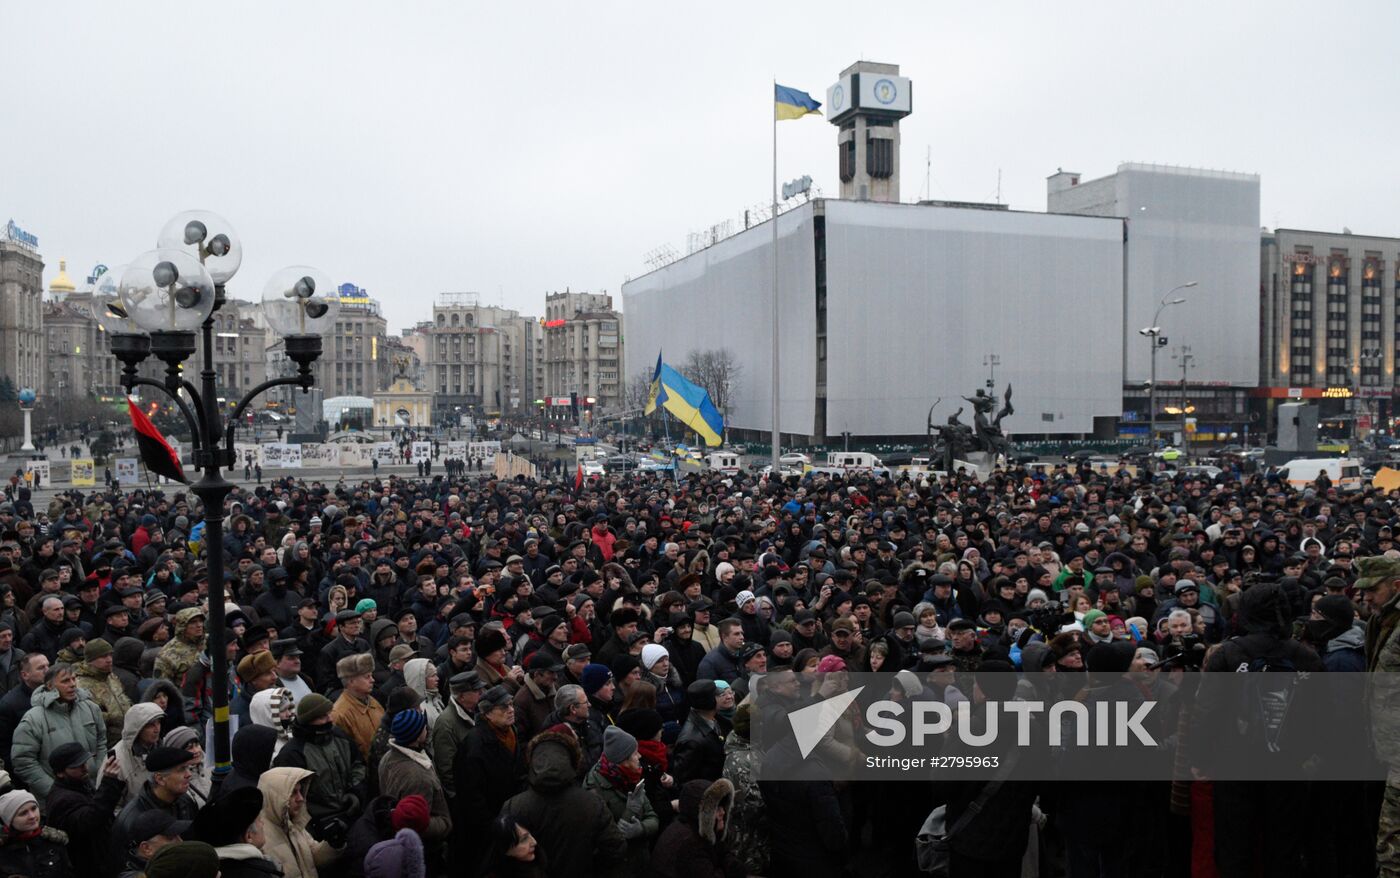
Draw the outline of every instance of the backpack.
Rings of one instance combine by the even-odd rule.
[[[1307,676],[1306,672],[1299,672],[1292,660],[1276,657],[1260,657],[1241,662],[1235,669],[1237,673],[1268,674],[1245,682],[1241,695],[1241,708],[1236,715],[1237,730],[1241,738],[1252,739],[1268,753],[1281,753],[1287,721],[1297,696],[1298,683]]]

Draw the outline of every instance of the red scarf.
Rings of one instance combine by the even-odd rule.
[[[665,744],[658,740],[638,740],[638,747],[643,763],[658,766],[664,773],[668,768],[668,752]]]
[[[599,771],[602,776],[607,779],[616,787],[631,792],[641,780],[642,774],[640,767],[634,768],[625,764],[615,764],[609,761],[606,756],[601,756],[599,762]]]

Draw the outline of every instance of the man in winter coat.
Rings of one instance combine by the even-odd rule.
[[[197,607],[187,607],[175,613],[174,635],[162,648],[155,662],[155,676],[172,682],[183,687],[187,673],[199,660],[200,654],[204,652],[206,643],[205,632],[205,613]]]
[[[137,791],[119,813],[112,831],[113,852],[125,851],[134,839],[132,834],[136,821],[142,814],[153,811],[164,812],[174,819],[182,821],[192,820],[199,808],[189,791],[195,758],[190,751],[158,745],[146,758],[146,768],[151,774],[141,790]]]
[[[738,656],[745,643],[744,629],[738,619],[727,619],[720,622],[719,629],[721,642],[707,654],[701,662],[697,672],[697,680],[722,680],[727,683],[731,683],[744,675],[744,670]]]
[[[557,673],[564,667],[543,651],[539,649],[526,662],[527,675],[522,686],[514,698],[517,730],[526,742],[544,727],[544,722],[553,709],[553,698]]]
[[[115,762],[110,759],[104,763],[100,785],[94,790],[88,771],[88,754],[79,744],[69,743],[59,747],[49,756],[49,764],[55,779],[46,802],[48,825],[66,833],[69,839],[69,854],[76,874],[95,876],[109,874],[109,836],[118,803],[125,789]]]
[[[88,695],[80,690],[70,665],[60,664],[50,668],[46,675],[44,688],[35,692],[30,710],[25,714],[16,730],[10,754],[15,772],[26,788],[45,799],[53,783],[48,757],[62,744],[75,743],[81,745],[90,756],[88,763],[89,772],[96,775],[107,757],[106,724],[100,709]]]
[[[108,741],[114,741],[121,737],[124,717],[132,705],[119,678],[113,671],[113,646],[106,640],[98,637],[85,645],[84,660],[75,667],[75,675],[79,685],[101,709],[106,723],[106,733]]]
[[[717,690],[713,680],[701,679],[692,684],[686,692],[690,710],[675,745],[672,758],[673,774],[678,784],[697,779],[712,781],[721,776],[724,764],[724,741],[716,721],[717,701]]]
[[[422,836],[429,862],[435,865],[440,861],[444,844],[450,835],[453,823],[445,791],[434,770],[432,760],[424,749],[428,739],[427,716],[417,707],[396,712],[390,726],[391,739],[388,752],[378,766],[379,787],[383,794],[398,799],[417,794],[427,800],[430,806],[430,817],[428,825]]]
[[[279,864],[267,858],[260,848],[265,842],[265,835],[260,825],[256,825],[263,807],[263,794],[255,788],[245,788],[227,795],[201,809],[185,836],[189,840],[203,842],[213,847],[218,855],[220,878],[279,878],[283,873]]]
[[[0,758],[12,752],[14,734],[25,713],[32,707],[32,694],[42,686],[50,664],[49,659],[42,653],[27,653],[18,663],[20,671],[20,683],[0,697]],[[12,759],[6,758],[6,762],[12,765]]]
[[[359,749],[362,757],[368,758],[371,743],[384,715],[384,708],[372,696],[374,685],[374,659],[368,654],[356,654],[341,659],[337,662],[336,671],[343,689],[330,714],[333,722],[349,735]]]
[[[318,693],[312,693],[298,702],[291,740],[285,744],[272,761],[275,767],[305,769],[313,773],[307,788],[305,810],[319,833],[332,835],[346,830],[357,817],[368,795],[366,764],[354,742],[331,721],[332,706],[328,699]],[[332,825],[337,820],[344,826]]]
[[[584,878],[608,872],[624,859],[628,845],[604,803],[595,795],[580,788],[576,783],[582,755],[574,735],[546,730],[530,742],[526,752],[529,789],[506,801],[503,810],[528,827],[546,853],[549,878]]]
[[[723,778],[712,782],[693,780],[682,786],[679,796],[678,817],[661,834],[651,855],[651,870],[660,878],[740,878],[746,873],[742,864],[727,854],[725,841],[733,798],[733,786]]]
[[[475,671],[464,671],[453,676],[449,681],[450,700],[433,724],[431,738],[433,759],[437,775],[441,779],[446,793],[451,800],[455,795],[454,762],[458,750],[468,735],[477,724],[476,711],[482,694],[487,688]]]
[[[479,719],[455,751],[451,774],[456,794],[453,801],[454,821],[458,831],[454,835],[453,859],[475,863],[485,854],[488,825],[508,799],[522,790],[526,771],[525,746],[514,725],[515,711],[509,691],[505,686],[496,686],[479,696]]]
[[[320,649],[317,660],[316,678],[323,693],[333,694],[338,683],[336,670],[340,661],[349,656],[370,653],[370,641],[359,635],[364,625],[360,614],[351,609],[340,611],[335,617],[336,627],[335,639]]]

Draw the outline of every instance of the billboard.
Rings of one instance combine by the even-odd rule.
[[[1116,219],[831,200],[826,202],[827,351],[827,434],[836,435],[845,429],[868,435],[924,435],[930,406],[943,399],[932,415],[941,423],[962,406],[962,423],[972,423],[972,407],[961,399],[987,384],[989,355],[997,355],[994,392],[999,404],[1008,382],[1013,388],[1013,413],[1001,426],[1006,433],[1091,433],[1095,416],[1116,416],[1121,412],[1122,314],[1123,265],[1121,221]],[[1088,326],[1115,327],[1111,333],[1094,333],[1093,343],[1067,345],[1068,340],[1083,339]]]
[[[115,478],[120,485],[128,485],[137,484],[139,479],[138,468],[136,459],[126,458],[115,459]]]
[[[680,369],[691,351],[727,350],[733,357],[741,376],[724,416],[730,428],[768,430],[771,426],[773,227],[766,222],[623,284],[626,378],[650,381],[659,351],[667,363]],[[815,417],[816,355],[816,269],[813,201],[784,213],[777,219],[781,327],[781,424],[784,431],[810,435]]]
[[[74,486],[95,486],[96,482],[95,475],[95,465],[93,459],[87,459],[73,458],[71,464],[70,483]]]
[[[415,441],[411,443],[411,463],[417,463],[431,459],[432,443],[423,441]]]

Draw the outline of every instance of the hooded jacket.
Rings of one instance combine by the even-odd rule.
[[[738,878],[746,873],[744,869],[735,859],[726,856],[725,839],[731,814],[734,791],[729,781],[722,778],[710,783],[698,780],[688,782],[680,789],[678,817],[661,835],[652,853],[651,869],[658,878]],[[726,813],[725,832],[715,833],[715,815],[721,807]]]
[[[311,777],[312,772],[305,769],[284,767],[270,769],[259,779],[258,788],[264,794],[262,814],[266,840],[263,847],[264,855],[281,865],[285,878],[317,878],[319,867],[328,866],[336,860],[337,853],[328,842],[315,840],[308,831],[309,814],[305,806],[294,816],[290,813],[289,800],[294,787],[304,779]]]
[[[231,745],[232,768],[220,787],[220,798],[234,790],[245,787],[256,788],[260,777],[271,765],[275,750],[280,744],[275,730],[265,726],[254,726],[240,728],[234,736]]]
[[[296,767],[315,774],[307,792],[307,813],[317,818],[341,815],[353,819],[368,796],[366,766],[356,746],[343,731],[333,725],[324,727],[324,734],[318,728],[294,724],[291,739],[277,752],[273,762],[277,767]]]
[[[428,723],[431,728],[445,707],[440,692],[436,690],[429,692],[427,685],[428,670],[433,666],[428,658],[413,658],[405,663],[403,671],[406,684],[423,698],[421,705],[428,719]]]
[[[273,753],[274,757],[284,744],[290,739],[291,731],[291,723],[283,724],[278,716],[274,715],[272,703],[277,694],[282,691],[281,687],[276,687],[255,693],[250,703],[249,710],[251,724],[268,727],[277,732],[277,741]]]
[[[606,871],[623,860],[627,850],[627,843],[601,799],[576,785],[582,755],[576,740],[571,735],[545,731],[531,741],[527,751],[529,789],[510,798],[502,809],[529,827],[546,852],[551,878],[585,878]]]
[[[121,799],[122,805],[139,792],[151,775],[144,765],[145,752],[136,752],[136,737],[147,724],[162,719],[165,713],[158,705],[148,702],[142,702],[135,705],[127,712],[121,733],[121,738],[113,749],[116,756],[121,778],[126,785],[126,792]]]
[[[81,688],[77,689],[74,702],[65,704],[56,690],[42,687],[33,692],[30,711],[26,712],[15,732],[10,754],[15,772],[31,792],[43,802],[54,782],[47,759],[54,749],[65,743],[77,743],[93,756],[88,763],[90,775],[97,778],[107,755],[105,722],[99,707]]]

